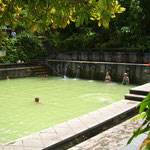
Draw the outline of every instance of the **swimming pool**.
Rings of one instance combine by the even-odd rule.
[[[40,78],[42,77],[32,77],[28,78],[21,78],[9,80],[0,80],[0,94],[1,92],[0,101],[0,107],[1,105],[0,114],[0,143],[6,143],[21,137],[32,134],[38,131],[48,128],[57,124],[74,118],[95,110],[115,102],[124,98],[124,94],[128,93],[130,88],[134,87],[133,85],[127,86],[123,86],[117,83],[113,83],[107,84],[103,82],[99,81],[79,80],[69,78],[65,79],[56,77]],[[38,104],[34,102],[34,98],[38,96],[42,104]]]

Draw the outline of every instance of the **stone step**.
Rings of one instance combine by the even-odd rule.
[[[45,61],[38,61],[39,64],[42,64],[40,63],[45,64]]]
[[[36,69],[33,71],[38,72],[43,72],[48,70],[45,68],[38,68],[40,69]]]
[[[36,75],[36,77],[46,77],[46,74],[42,74],[40,75]]]
[[[33,70],[36,70],[43,69],[45,67],[41,65],[38,65],[40,66],[36,66],[38,67]]]
[[[36,75],[48,74],[48,71],[43,71],[45,72],[35,72],[35,76]]]
[[[146,96],[133,94],[126,94],[125,97],[126,100],[132,100],[137,101],[141,101],[146,98]]]
[[[146,96],[148,95],[148,91],[140,90],[130,89],[130,94],[133,94]]]
[[[45,60],[40,60],[36,62],[40,65],[45,65],[45,63],[46,65]]]

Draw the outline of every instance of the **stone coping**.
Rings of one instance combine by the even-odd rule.
[[[148,83],[134,88],[129,89],[131,90],[140,91],[143,91],[150,92],[150,83]]]
[[[110,62],[101,62],[87,61],[77,61],[65,60],[61,60],[47,59],[47,61],[56,62],[60,62],[73,63],[83,63],[90,64],[88,63],[93,64],[102,64],[115,65],[127,65],[134,66],[132,65],[139,66],[143,66],[148,67],[147,64],[143,64],[131,63],[124,63]]]
[[[92,136],[89,134],[95,135],[111,127],[114,125],[119,123],[135,115],[135,110],[137,114],[137,112],[136,107],[139,102],[127,100],[121,100],[117,102],[84,115],[68,121],[49,128],[36,133],[32,135],[27,136],[5,144],[0,144],[0,150],[42,150],[62,149],[66,149],[72,146],[74,145],[71,145],[67,145],[72,143],[76,144],[87,139],[85,138]],[[81,138],[81,141],[77,141],[79,140],[76,138]],[[63,146],[66,146],[67,148],[63,148]]]
[[[23,62],[25,63],[0,63],[0,67],[1,66],[14,65],[26,65],[31,63]]]
[[[3,69],[5,68],[0,69],[0,71],[4,71],[17,70],[21,70],[32,69],[41,68],[41,66],[32,66],[28,67],[21,67],[11,68],[7,68]]]

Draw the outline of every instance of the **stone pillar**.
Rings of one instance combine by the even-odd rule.
[[[100,52],[99,54],[100,60],[98,61],[103,62],[107,61],[105,59],[105,53],[104,52]]]
[[[91,56],[92,56],[92,61],[99,61],[100,59],[100,53],[98,52],[93,52]]]
[[[72,68],[71,67],[72,73],[72,77],[75,77],[76,75],[76,64],[74,63],[73,62],[71,66]]]
[[[130,53],[129,58],[129,63],[137,63],[137,53]]]
[[[85,77],[86,79],[90,79],[90,66],[87,62],[85,67],[86,67]]]
[[[117,52],[116,61],[114,62],[118,62],[121,63],[125,62],[125,54],[122,52]]]
[[[72,53],[72,60],[75,61],[78,59],[77,54],[78,53]]]
[[[126,71],[126,66],[124,65],[118,65],[117,63],[117,71],[116,69],[117,73],[115,79],[116,81],[121,82],[122,82],[123,76]]]
[[[112,53],[110,52],[105,52],[104,55],[104,61],[107,62],[111,62],[112,58]],[[114,55],[113,56],[114,58]]]

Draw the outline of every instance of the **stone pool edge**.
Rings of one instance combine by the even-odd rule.
[[[0,146],[0,150],[4,150],[9,148],[12,150],[26,150],[30,149],[41,150],[66,149],[71,147],[77,144],[110,128],[132,117],[138,113],[138,111],[136,107],[139,102],[134,101],[130,100],[121,100],[117,102],[84,115],[68,121],[49,128],[36,133],[32,135],[26,136],[22,138],[15,140],[5,144],[1,144]]]
[[[51,150],[55,149],[53,150],[67,149],[88,139],[108,129],[128,119],[134,116],[138,113],[138,109],[135,108],[137,107],[133,107],[129,109],[124,111],[124,112],[118,114],[117,112],[114,116],[110,117],[112,118],[107,118],[106,116],[106,120],[105,120],[100,123],[90,127],[81,132],[74,135],[75,136],[69,137],[69,138],[59,142],[55,144],[43,149],[44,150]],[[112,110],[112,112],[115,112],[111,109],[107,109],[110,110]],[[107,115],[106,113],[104,116]],[[125,101],[127,101],[126,99]]]

